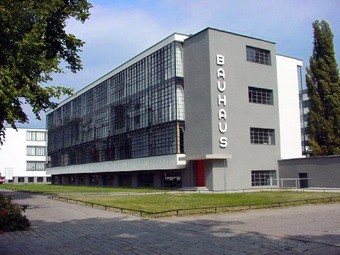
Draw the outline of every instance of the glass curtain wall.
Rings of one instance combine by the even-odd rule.
[[[51,158],[51,167],[115,160],[173,154],[184,153],[183,139],[184,133],[184,97],[182,45],[178,42],[173,42],[144,58],[73,99],[47,115],[48,134],[49,138],[48,147],[48,153]]]

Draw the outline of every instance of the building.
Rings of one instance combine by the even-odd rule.
[[[46,174],[47,152],[47,129],[36,129],[18,128],[17,131],[11,128],[6,128],[6,138],[4,143],[0,148],[0,176],[5,176],[5,183],[50,183],[51,179],[50,175]]]
[[[301,142],[299,106],[299,85],[302,61],[295,59],[277,55],[275,43],[264,40],[210,28],[193,35],[173,34],[79,91],[76,95],[63,101],[57,108],[47,114],[48,141],[48,153],[51,159],[47,172],[52,175],[52,183],[144,187],[205,187],[210,190],[225,190],[256,187],[272,187],[278,185],[278,159],[290,157],[301,157]]]
[[[330,189],[334,188],[339,189],[340,187],[340,155],[333,155],[331,156],[324,156],[301,158],[279,160],[280,180],[280,187],[287,188],[325,188]]]

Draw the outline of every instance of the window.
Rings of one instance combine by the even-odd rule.
[[[273,105],[273,91],[268,89],[257,88],[253,87],[248,87],[249,101],[251,103],[255,103],[264,104]]]
[[[25,177],[18,177],[18,183],[21,183],[25,182]]]
[[[153,174],[138,174],[138,183],[139,187],[152,187],[154,182]]]
[[[27,161],[26,164],[26,170],[29,171],[44,171],[45,169],[45,162],[43,161]]]
[[[51,158],[50,163],[51,167],[134,158],[173,154],[184,150],[177,148],[182,147],[184,134],[178,132],[178,124],[183,125],[185,111],[184,107],[183,50],[180,42],[172,42],[142,59],[113,75],[101,83],[80,94],[76,98],[60,107],[47,115],[48,137],[48,153]],[[120,177],[121,186],[130,186],[132,181],[128,178]]]
[[[275,143],[275,130],[273,129],[254,128],[250,128],[250,132],[251,142],[253,144],[263,144],[274,145]]]
[[[46,132],[38,131],[27,131],[27,139],[25,140],[30,141],[46,141]]]
[[[180,120],[184,120],[185,118],[184,101],[184,90],[182,86],[181,85],[177,85],[176,87],[177,111],[177,119]]]
[[[268,50],[257,48],[248,46],[246,47],[247,55],[247,61],[261,64],[270,65],[271,65],[271,60],[270,51]]]
[[[178,188],[182,186],[182,178],[181,173],[176,173],[170,172],[172,173],[164,173],[164,187],[171,188]]]
[[[34,181],[34,177],[28,177],[28,181],[29,183],[33,183]]]
[[[46,182],[49,182],[50,183],[52,179],[51,177],[46,177]]]
[[[183,49],[181,44],[177,43],[176,44],[176,72],[176,76],[181,77],[183,77]]]
[[[41,177],[37,177],[37,182],[43,182],[44,180],[43,179],[45,178]]]
[[[277,181],[276,172],[275,170],[257,171],[256,170],[251,172],[251,176],[252,186],[273,186],[277,185]]]
[[[46,154],[46,150],[44,146],[27,146],[27,156],[45,156]]]
[[[131,175],[127,174],[126,175],[124,174],[120,175],[118,177],[118,186],[127,187],[131,187],[132,182],[132,178]]]

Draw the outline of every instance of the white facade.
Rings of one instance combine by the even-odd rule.
[[[44,129],[34,129],[18,128],[17,131],[11,128],[6,128],[6,138],[4,143],[0,148],[0,170],[1,176],[5,176],[5,183],[32,183],[39,182],[44,183],[48,181],[47,178],[51,176],[46,174],[47,150],[47,131]]]
[[[280,159],[298,158],[302,157],[301,140],[301,131],[299,89],[299,85],[301,77],[301,74],[298,69],[302,67],[302,61],[297,59],[280,55],[276,55],[277,67],[278,90],[279,108],[280,134],[280,144],[281,142],[280,151]]]

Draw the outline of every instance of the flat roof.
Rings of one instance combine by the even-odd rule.
[[[258,38],[241,34],[239,33],[228,31],[223,30],[210,27],[208,27],[200,31],[195,34],[191,35],[190,36],[188,39],[208,30],[212,30],[215,31],[229,34],[246,38],[252,39],[269,43],[273,44],[277,44],[276,43],[271,41]]]
[[[294,59],[300,61],[304,62],[303,61],[303,60],[298,58],[286,55],[280,54],[275,54],[278,56],[289,58]]]

